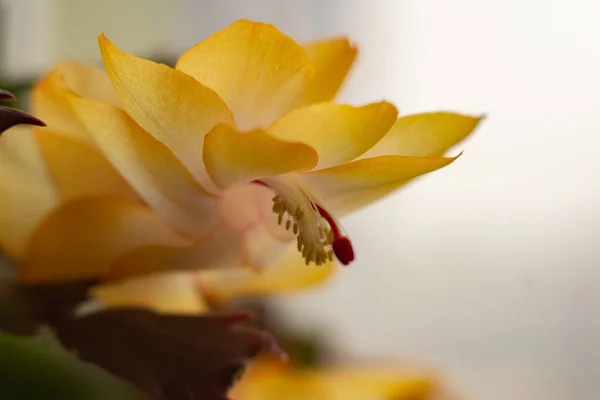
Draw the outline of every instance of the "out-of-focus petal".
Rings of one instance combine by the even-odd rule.
[[[146,308],[157,312],[183,314],[197,314],[208,310],[207,306],[201,297],[195,280],[189,272],[175,272],[169,273],[155,274],[97,286],[91,289],[91,293],[94,298],[99,301],[102,307],[111,308],[136,307]]]
[[[147,207],[137,203],[110,197],[72,201],[63,205],[43,220],[28,240],[22,261],[18,269],[18,278],[21,282],[36,283],[95,278],[106,274],[114,261],[121,255],[137,247],[155,245],[185,246],[190,243],[173,232],[160,217]]]
[[[164,246],[158,245],[141,247],[124,254],[116,260],[107,276],[108,279],[120,279],[127,277],[151,273],[169,271],[235,267],[242,264],[243,250],[243,238],[224,224],[220,224],[218,228],[205,238],[185,247],[177,246]]]
[[[316,104],[290,112],[278,120],[267,131],[277,137],[285,140],[304,143],[312,147],[317,151],[319,158],[316,169],[322,169],[338,165],[352,160],[364,153],[383,138],[397,119],[397,110],[391,103],[381,102],[358,107],[328,103]]]
[[[272,234],[269,231],[263,224],[245,233],[245,263],[254,270],[260,273],[265,271],[276,263],[278,258],[287,250],[290,244],[290,240],[283,240]]]
[[[125,110],[140,126],[157,140],[167,146],[184,164],[207,190],[216,190],[207,175],[201,158],[205,135],[219,123],[235,124],[231,113],[221,98],[213,91],[188,75],[167,66],[132,56],[118,49],[102,34],[99,38],[99,44],[106,69]]]
[[[293,106],[293,102],[307,86],[314,72],[303,48],[272,25],[242,20],[212,35],[183,54],[177,64],[176,68],[192,76],[215,91],[222,97],[233,112],[238,125],[244,130],[266,126]]]
[[[32,128],[22,127],[16,127],[6,131],[0,140],[0,246],[11,257],[18,260],[21,256],[27,239],[40,220],[58,204],[59,197],[40,150]]]
[[[283,254],[267,268],[261,271],[257,271],[253,269],[236,269],[203,271],[197,274],[201,289],[207,298],[219,302],[227,302],[241,297],[271,295],[298,291],[324,283],[333,275],[336,269],[334,262],[328,262],[320,266],[306,265],[304,259],[294,246],[289,246]]]
[[[72,96],[71,101],[74,110],[83,123],[100,150],[106,157],[148,204],[175,227],[191,235],[197,236],[205,234],[214,227],[217,217],[217,200],[205,192],[183,165],[166,146],[159,142],[142,129],[123,111],[108,104]],[[201,154],[196,155],[201,160]]]
[[[88,144],[76,139],[67,136],[61,135],[49,130],[37,130],[36,134],[43,155],[62,201],[69,201],[77,198],[107,195],[114,195],[133,200],[140,199],[137,195],[118,172],[102,154]]]
[[[384,138],[371,149],[359,158],[367,158],[385,155],[397,155],[423,157],[442,155],[449,149],[467,137],[477,126],[483,117],[476,117],[447,112],[435,112],[410,115],[399,118]]]
[[[51,129],[60,134],[86,142],[91,142],[81,124],[73,113],[66,97],[66,90],[70,90],[82,96],[95,99],[115,105],[119,104],[116,94],[106,73],[99,68],[82,63],[72,62],[63,62],[58,65],[39,82],[33,87],[31,99],[32,113],[46,122]]]
[[[438,388],[438,384],[435,378],[429,373],[398,368],[381,366],[361,367],[331,367],[311,369],[298,369],[278,361],[272,357],[262,357],[251,363],[246,373],[241,380],[230,392],[231,400],[273,400],[292,397],[300,399],[325,400],[354,400],[377,399],[420,400],[431,400]]]
[[[356,57],[357,51],[355,47],[345,38],[336,38],[310,43],[304,46],[309,60],[313,65],[315,69],[315,73],[309,84],[304,91],[295,102],[295,107],[300,107],[320,102],[332,101],[343,83]]]
[[[446,166],[458,157],[450,158],[436,156],[430,157],[382,156],[373,158],[360,160],[323,170],[302,174],[302,178],[306,181],[329,201],[334,198],[360,192],[364,194],[367,190],[378,190],[382,187],[394,184],[403,184],[416,177],[436,170]],[[331,208],[335,206],[330,203]]]
[[[283,141],[274,137],[265,131],[258,130],[241,133],[226,125],[219,125],[206,136],[204,151],[204,163],[209,174],[220,187],[224,188],[239,182],[247,182],[264,177],[273,176],[295,171],[306,171],[311,169],[317,164],[318,156],[314,149],[304,144]]]

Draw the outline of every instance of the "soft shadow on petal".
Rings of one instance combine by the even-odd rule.
[[[206,136],[203,158],[206,168],[210,175],[218,185],[224,188],[239,182],[249,182],[259,178],[283,174],[296,171],[306,171],[311,169],[318,163],[318,156],[314,149],[304,144],[283,141],[274,137],[267,132],[259,130],[241,133],[226,125],[219,125]]]
[[[112,197],[84,199],[64,204],[43,220],[28,240],[22,261],[17,271],[18,279],[25,283],[37,283],[76,280],[100,277],[108,272],[113,262],[121,255],[137,247],[155,245],[185,246],[190,243],[172,231],[161,218],[150,209],[140,204]]]
[[[132,200],[139,200],[138,196],[118,172],[102,154],[85,142],[44,129],[35,131],[39,145],[62,201],[68,201],[76,198],[107,195],[113,195]]]
[[[120,50],[111,43],[105,36],[101,35],[98,40],[106,69],[125,110],[141,127],[156,139],[167,146],[185,165],[206,189],[210,191],[215,190],[214,185],[207,175],[201,158],[205,135],[219,123],[235,125],[231,112],[220,97],[215,92],[188,75],[165,65],[135,57]]]
[[[200,82],[216,91],[225,101],[233,112],[238,125],[243,129],[252,129],[266,126],[293,106],[293,102],[306,88],[314,72],[303,48],[272,25],[242,20],[212,35],[183,54],[177,64],[176,68],[194,77]]]
[[[119,104],[116,94],[108,77],[104,71],[94,66],[82,63],[72,62],[62,62],[33,86],[31,98],[32,113],[44,120],[51,129],[60,134],[92,144],[90,139],[76,117],[73,113],[65,96],[67,89],[82,96],[95,99],[115,105]]]
[[[187,234],[198,237],[209,232],[216,225],[218,204],[216,198],[207,194],[176,156],[164,145],[151,136],[135,123],[124,111],[107,104],[92,100],[71,96],[72,106],[100,150],[144,200],[172,225]]]
[[[484,117],[476,117],[447,112],[435,112],[410,115],[399,118],[385,137],[370,150],[359,158],[369,158],[384,155],[397,155],[423,157],[442,155],[449,149],[468,137]]]
[[[220,224],[217,229],[206,237],[188,246],[169,246],[153,245],[138,248],[124,254],[116,260],[106,278],[110,280],[122,279],[126,277],[166,271],[187,270],[197,270],[202,269],[235,267],[242,264],[244,243],[242,236],[224,224]]]
[[[327,203],[333,214],[335,214],[337,218],[341,218],[350,214],[358,210],[383,198],[407,184],[408,184],[412,181],[397,182],[385,185],[375,188],[366,188],[362,190],[356,190],[335,195],[327,198]]]
[[[198,273],[198,279],[201,290],[207,298],[217,302],[227,302],[238,298],[254,296],[274,295],[282,293],[301,291],[322,284],[332,277],[337,268],[334,262],[329,262],[320,266],[306,265],[304,259],[294,246],[288,246],[281,256],[277,259],[267,268],[259,272],[247,269],[210,270]]]
[[[356,192],[362,192],[366,190],[377,190],[383,186],[405,183],[414,178],[446,166],[454,161],[457,157],[452,158],[440,157],[416,157],[394,156],[382,156],[373,158],[355,161],[328,169],[302,174],[302,178],[306,181],[327,199]]]
[[[42,218],[58,204],[59,197],[38,145],[33,128],[23,127],[15,127],[4,133],[0,141],[0,244],[3,250],[12,258],[17,259],[21,257],[27,239]]]
[[[260,273],[271,267],[276,263],[278,258],[287,250],[290,244],[290,240],[284,240],[273,235],[264,225],[260,225],[245,234],[245,256],[246,264],[254,270]]]
[[[268,128],[268,132],[281,139],[304,143],[312,147],[318,152],[319,160],[315,169],[323,169],[351,161],[367,151],[384,137],[396,120],[398,112],[392,104],[385,102],[381,102],[358,107],[328,103],[322,103],[313,105],[290,112],[278,120]]]
[[[345,79],[353,64],[357,54],[357,49],[345,38],[335,38],[315,42],[304,45],[308,58],[314,67],[315,73],[309,84],[304,90],[294,103],[294,108],[301,107],[316,103],[330,101],[334,99]]]
[[[163,313],[192,314],[208,311],[208,307],[201,297],[195,281],[191,273],[187,272],[173,272],[167,273],[154,274],[96,286],[91,289],[91,295],[105,308],[140,307]]]

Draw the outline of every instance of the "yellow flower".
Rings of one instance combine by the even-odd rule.
[[[400,400],[426,400],[438,398],[441,390],[436,380],[430,374],[384,366],[357,367],[330,367],[314,369],[297,369],[271,358],[259,358],[252,362],[246,372],[230,393],[231,400],[277,400],[281,399],[292,400],[339,400],[373,400],[378,399],[385,400],[389,399]]]
[[[444,156],[445,151],[466,137],[481,119],[449,112],[425,113],[397,118],[397,108],[385,101],[359,106],[342,105],[331,102],[355,59],[356,49],[345,39],[332,39],[301,46],[270,25],[240,20],[193,47],[181,56],[175,68],[138,58],[119,50],[103,34],[98,38],[106,72],[81,63],[62,63],[33,88],[33,112],[47,123],[48,128],[21,132],[9,131],[0,143],[0,199],[0,244],[19,263],[18,276],[23,283],[97,278],[120,279],[168,271],[204,269],[200,274],[185,273],[156,276],[99,288],[96,294],[108,302],[147,298],[146,291],[162,293],[169,287],[200,285],[202,293],[214,300],[225,300],[242,295],[294,290],[323,281],[335,270],[333,258],[346,265],[354,259],[354,250],[338,219],[389,193],[418,176],[446,166],[456,158]]]

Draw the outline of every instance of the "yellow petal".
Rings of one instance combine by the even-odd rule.
[[[382,156],[373,158],[360,160],[324,170],[302,174],[302,178],[306,181],[323,196],[331,207],[335,208],[333,200],[337,197],[368,190],[378,190],[383,187],[395,184],[403,184],[416,177],[436,170],[448,165],[457,158],[430,157]]]
[[[321,169],[330,167],[350,161],[364,153],[383,138],[397,119],[397,110],[392,104],[384,102],[357,107],[327,103],[316,104],[290,112],[278,120],[267,131],[280,139],[304,143],[311,146],[318,152],[319,160],[316,169]]]
[[[243,238],[221,224],[218,229],[207,237],[186,247],[176,246],[147,246],[132,250],[117,259],[106,279],[116,279],[157,272],[172,270],[186,270],[233,267],[241,265],[242,261],[244,246]]]
[[[4,252],[14,259],[19,259],[22,255],[26,241],[41,219],[59,203],[59,197],[38,145],[33,129],[28,127],[13,127],[4,133],[0,141],[0,244]]]
[[[233,112],[238,125],[244,130],[267,126],[272,121],[290,109],[292,103],[304,90],[312,76],[314,71],[302,47],[271,25],[242,20],[212,35],[183,54],[177,64],[176,68],[192,76],[215,91],[222,97]]]
[[[96,99],[113,104],[119,104],[116,94],[106,73],[100,69],[86,64],[73,62],[63,62],[56,67],[38,83],[34,87],[32,91],[32,113],[43,120],[49,128],[60,134],[86,142],[90,142],[90,138],[86,135],[85,131],[73,113],[64,95],[66,88],[82,96]]]
[[[234,400],[265,400],[289,398],[320,400],[353,400],[378,399],[429,400],[437,393],[438,385],[437,381],[428,373],[384,366],[374,366],[357,368],[347,367],[335,367],[308,369],[301,369],[278,363],[271,358],[263,357],[251,362],[246,372],[239,383],[230,391],[229,396]]]
[[[341,218],[354,212],[365,206],[385,197],[408,183],[404,181],[381,186],[376,188],[365,188],[367,189],[353,191],[333,196],[328,199],[328,205],[337,218]]]
[[[332,261],[319,266],[306,266],[304,260],[295,247],[288,247],[284,254],[263,271],[259,272],[253,270],[245,269],[212,270],[199,273],[199,280],[203,291],[207,298],[220,302],[227,302],[241,297],[271,295],[298,291],[322,284],[334,274],[336,267]]]
[[[31,236],[27,244],[25,254],[17,272],[20,281],[32,283],[62,281],[99,277],[107,273],[117,257],[139,246],[158,245],[183,246],[189,243],[171,230],[160,217],[145,206],[116,198],[102,198],[84,199],[66,203],[44,219]]]
[[[371,366],[369,367],[353,368],[349,367],[343,368],[330,368],[323,371],[307,372],[309,376],[322,382],[329,382],[332,399],[349,400],[362,400],[367,398],[421,400],[431,400],[438,388],[436,380],[430,374],[390,367]]]
[[[204,152],[204,162],[210,175],[217,184],[224,188],[239,182],[249,182],[258,178],[282,174],[295,171],[311,170],[316,164],[319,158],[313,148],[300,143],[293,143],[280,140],[263,131],[257,130],[249,132],[241,133],[226,125],[219,125],[206,136]]]
[[[304,46],[309,60],[313,65],[315,69],[315,73],[309,84],[300,96],[295,103],[295,107],[300,107],[315,103],[331,101],[336,95],[344,81],[356,57],[357,51],[355,47],[345,38],[340,38],[314,42]]]
[[[196,280],[192,274],[183,272],[167,273],[150,275],[94,287],[91,291],[91,295],[105,307],[109,308],[130,307],[144,307],[161,313],[196,314],[208,311],[208,307],[200,296]]]
[[[102,34],[99,38],[100,48],[106,69],[111,80],[127,113],[146,131],[156,139],[166,145],[186,166],[205,188],[211,191],[215,189],[204,168],[201,157],[205,135],[216,125],[220,123],[234,124],[233,116],[221,98],[212,90],[185,74],[167,66],[132,56],[118,49]]]
[[[198,236],[207,233],[215,225],[217,217],[217,200],[206,193],[172,152],[142,129],[123,111],[105,103],[71,96],[72,106],[99,148],[115,167],[136,190],[140,196],[173,226],[191,235]]]
[[[67,201],[82,197],[109,195],[115,195],[132,200],[137,200],[139,197],[103,155],[86,143],[54,132],[46,129],[39,129],[36,133],[44,157],[62,201]]]
[[[398,155],[424,157],[438,155],[442,155],[449,149],[467,137],[477,126],[483,117],[475,117],[447,112],[436,112],[434,113],[425,113],[406,116],[398,119],[387,135],[375,146],[360,158],[367,158],[384,155]]]

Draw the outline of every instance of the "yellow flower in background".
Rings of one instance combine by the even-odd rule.
[[[332,367],[309,369],[299,369],[273,358],[259,358],[253,361],[241,379],[230,392],[231,400],[303,400],[307,399],[314,400],[425,400],[440,399],[442,389],[436,380],[431,374],[391,367],[374,366],[370,367]]]
[[[342,217],[395,190],[416,177],[448,165],[456,158],[444,157],[444,152],[469,135],[481,118],[445,112],[419,114],[398,118],[396,108],[385,101],[360,106],[340,105],[331,102],[355,59],[356,51],[346,39],[333,39],[301,46],[270,25],[241,20],[206,39],[182,55],[175,68],[138,58],[119,50],[103,34],[98,38],[106,72],[81,63],[62,63],[37,84],[33,93],[33,113],[45,121],[49,128],[7,132],[0,144],[0,199],[0,244],[19,263],[18,278],[26,283],[98,278],[120,280],[117,284],[100,287],[95,293],[107,303],[145,302],[169,292],[186,304],[200,294],[215,300],[298,289],[324,281],[335,269],[335,259],[346,265],[354,259],[354,248],[338,221]],[[126,278],[173,271],[197,271],[201,273],[175,273],[122,281]]]

